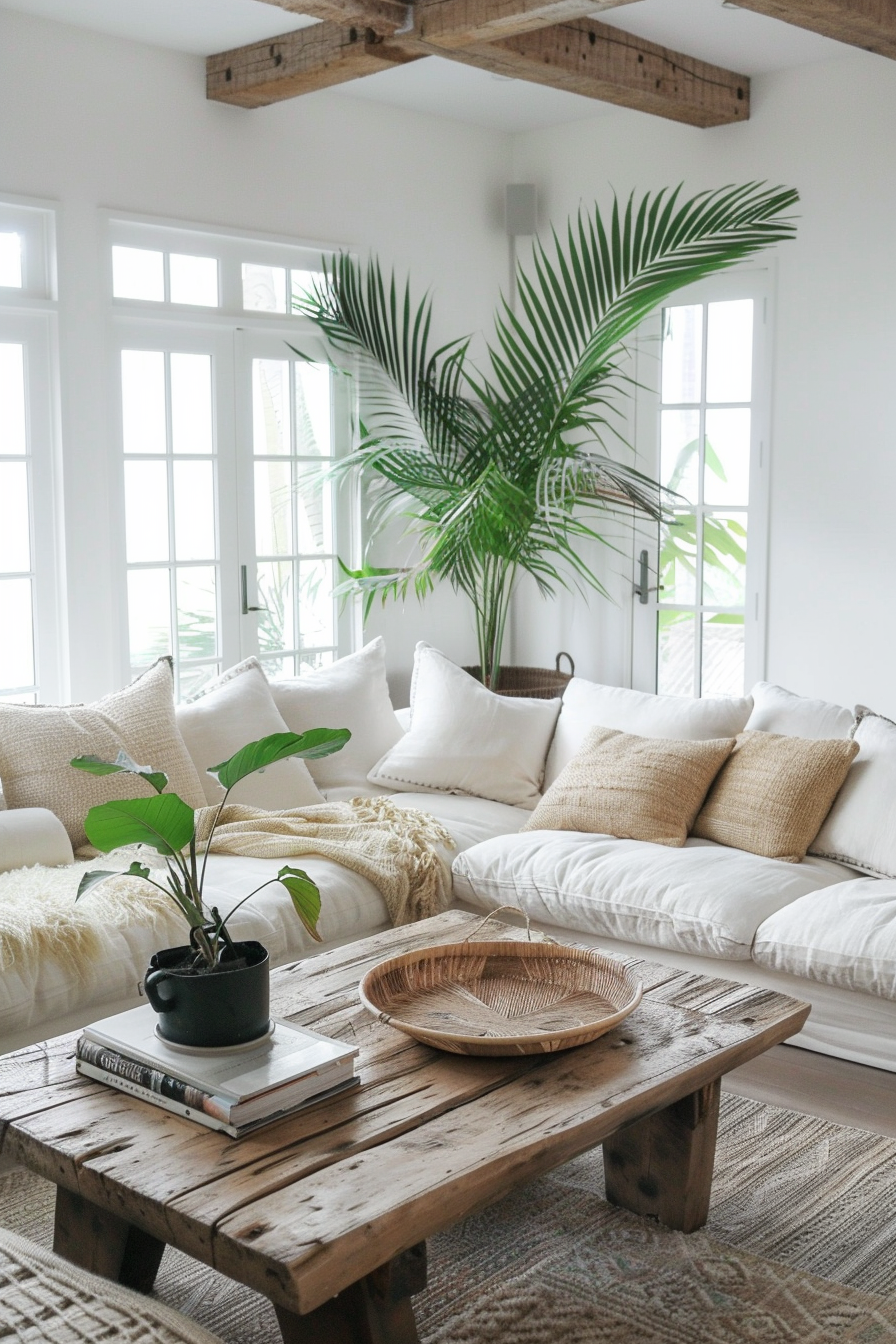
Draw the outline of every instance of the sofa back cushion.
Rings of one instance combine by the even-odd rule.
[[[145,781],[125,773],[98,777],[70,767],[73,757],[91,755],[113,762],[122,749],[136,762],[163,771],[168,777],[168,788],[191,806],[204,806],[205,799],[201,783],[175,721],[171,659],[162,658],[127,688],[91,704],[65,706],[0,704],[0,776],[8,808],[43,807],[52,811],[62,822],[75,849],[87,843],[83,822],[89,808],[108,801],[149,796]]]
[[[860,749],[859,756],[852,765],[831,810],[809,849],[811,854],[835,859],[874,876],[896,877],[896,723],[858,705],[854,740]]]
[[[860,747],[853,741],[834,739],[813,740],[748,730],[739,736],[735,748],[712,787],[692,830],[695,836],[763,856],[795,863],[802,860],[823,822]]]
[[[523,830],[561,830],[598,833],[681,848],[712,782],[734,745],[734,737],[691,742],[642,737],[602,727],[590,731],[582,749],[567,765],[536,808]]]
[[[752,707],[751,698],[694,698],[651,694],[620,687],[607,686],[574,677],[566,688],[561,712],[545,771],[545,789],[553,784],[562,770],[583,746],[590,729],[600,726],[646,737],[681,740],[696,740],[735,737],[744,728]]]
[[[849,738],[855,719],[852,711],[832,702],[800,696],[778,685],[760,681],[751,689],[753,707],[746,725],[747,731],[759,731],[808,739]]]

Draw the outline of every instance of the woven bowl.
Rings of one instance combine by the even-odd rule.
[[[613,1028],[637,1007],[642,995],[642,983],[620,962],[597,951],[551,943],[512,941],[488,941],[439,945],[389,958],[371,969],[360,982],[359,993],[363,1005],[379,1019],[427,1045],[456,1054],[497,1056],[556,1052],[589,1042]]]

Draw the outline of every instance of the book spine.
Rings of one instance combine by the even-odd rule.
[[[80,1056],[76,1061],[77,1072],[174,1114],[193,1120],[213,1130],[225,1133],[232,1137],[239,1137],[242,1131],[238,1127],[221,1120],[202,1109],[191,1106],[159,1092],[142,1086],[128,1078],[93,1064]]]
[[[224,1124],[231,1123],[231,1105],[223,1099],[207,1092],[139,1061],[131,1059],[82,1036],[77,1043],[76,1052],[77,1059],[133,1084],[147,1091],[189,1108],[193,1111],[200,1111]]]

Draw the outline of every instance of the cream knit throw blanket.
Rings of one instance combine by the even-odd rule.
[[[244,806],[227,805],[210,851],[285,860],[314,855],[330,859],[368,878],[382,894],[394,925],[409,923],[439,912],[449,903],[450,867],[436,847],[454,848],[450,835],[432,816],[379,798],[324,804],[275,814]],[[161,946],[187,932],[185,922],[170,899],[144,881],[123,875],[98,886],[75,905],[77,887],[85,871],[100,869],[124,871],[136,857],[156,870],[155,880],[163,881],[164,863],[154,852],[135,848],[57,868],[36,866],[0,874],[0,971],[33,970],[40,961],[52,959],[73,973],[85,972],[117,934],[136,923],[149,929]],[[197,840],[204,844],[218,810],[212,806],[196,813]]]

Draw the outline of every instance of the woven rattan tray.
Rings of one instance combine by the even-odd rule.
[[[622,1021],[641,1002],[642,984],[624,964],[595,950],[538,941],[470,941],[432,947],[392,957],[369,970],[358,989],[363,1004],[382,1021],[431,1046],[453,1053],[490,1056],[545,1053],[563,1050],[592,1041]]]

